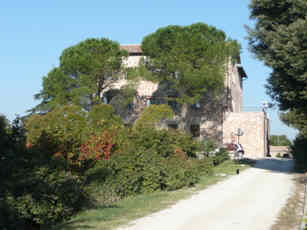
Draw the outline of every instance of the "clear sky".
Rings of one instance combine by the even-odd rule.
[[[33,95],[41,90],[42,77],[48,73],[52,68],[58,65],[58,58],[64,49],[88,38],[97,38],[106,37],[122,44],[131,44],[140,43],[143,37],[153,32],[160,27],[170,25],[187,25],[198,22],[203,22],[221,29],[230,37],[239,41],[243,47],[241,57],[243,66],[248,76],[244,84],[243,106],[247,109],[251,107],[260,107],[263,100],[270,100],[266,94],[264,86],[271,70],[266,67],[249,52],[246,39],[247,34],[244,25],[250,25],[254,24],[249,19],[249,12],[248,5],[251,0],[218,0],[214,1],[194,0],[185,1],[181,0],[139,0],[121,1],[117,0],[109,1],[93,0],[89,1],[75,0],[65,0],[41,1],[37,0],[19,1],[2,1],[0,9],[0,112],[12,120],[16,114],[24,115],[26,111],[38,103],[33,99]],[[279,121],[277,109],[268,111],[271,121],[271,134],[285,134],[292,139],[296,136],[296,131],[287,127]]]

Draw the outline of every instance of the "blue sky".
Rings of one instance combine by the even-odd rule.
[[[244,26],[254,24],[249,19],[248,5],[250,0],[231,1],[219,0],[214,1],[194,0],[187,1],[179,0],[152,0],[146,1],[140,0],[121,1],[117,0],[109,1],[93,0],[89,1],[73,0],[66,0],[40,1],[36,0],[22,1],[3,1],[0,6],[0,95],[0,113],[5,114],[11,121],[15,116],[15,114],[24,115],[26,111],[38,103],[33,99],[33,95],[41,90],[42,77],[48,73],[52,68],[58,65],[58,59],[63,49],[73,45],[87,38],[97,38],[106,37],[124,44],[131,44],[140,43],[143,37],[153,32],[160,27],[170,25],[187,25],[197,22],[203,22],[221,29],[230,37],[239,41],[243,47],[241,57],[243,66],[249,77],[244,83],[243,107],[260,107],[263,100],[271,100],[265,93],[264,86],[271,70],[254,58],[247,48],[246,33]],[[271,122],[271,134],[285,134],[293,139],[297,132],[283,124],[278,120],[278,109],[268,111]]]

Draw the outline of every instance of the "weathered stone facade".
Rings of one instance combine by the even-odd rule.
[[[227,104],[228,106],[227,111],[230,112],[241,112],[242,108],[242,102],[243,84],[243,80],[244,76],[239,73],[239,69],[240,65],[238,64],[233,64],[230,60],[227,67],[227,69],[225,79],[225,87],[227,91]]]
[[[268,140],[269,136],[268,129],[268,119],[265,112],[241,112],[239,113],[226,113],[224,118],[223,127],[223,143],[235,143],[239,142],[244,148],[246,157],[257,158],[266,157],[269,151],[268,146]],[[237,136],[239,127],[243,132],[243,136]]]
[[[128,51],[129,55],[127,59],[124,60],[124,65],[128,68],[137,67],[139,64],[142,58],[145,58],[139,45],[121,45],[120,49]]]
[[[197,138],[202,139],[213,138],[218,144],[229,143],[239,141],[233,136],[239,127],[244,131],[244,135],[240,138],[240,142],[245,149],[246,156],[256,158],[265,156],[268,152],[268,138],[269,122],[264,112],[242,112],[242,104],[243,82],[247,77],[240,63],[234,63],[230,60],[226,66],[225,83],[225,94],[217,101],[211,101],[209,97],[204,97],[195,105],[183,106],[173,102],[163,99],[170,97],[171,93],[167,85],[163,84],[154,83],[150,81],[142,80],[137,82],[136,90],[138,95],[138,100],[134,100],[135,108],[134,119],[125,119],[131,121],[135,120],[140,111],[150,104],[160,104],[167,103],[174,109],[176,116],[172,121],[168,121],[168,125],[173,128],[175,127],[192,133]],[[144,56],[139,45],[128,45],[120,47],[129,52],[129,57],[123,62],[127,68],[137,67],[140,61]],[[124,78],[113,84],[112,88],[117,89],[127,85],[128,81]]]

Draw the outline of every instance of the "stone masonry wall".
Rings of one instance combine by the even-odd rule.
[[[130,56],[126,59],[123,62],[125,66],[125,67],[129,68],[138,67],[141,59],[146,57],[142,56],[143,55],[136,55],[134,56]]]
[[[264,112],[242,112],[240,113],[229,113],[225,114],[225,118],[223,125],[223,143],[234,143],[238,141],[238,137],[234,134],[237,133],[237,129],[239,128],[244,131],[244,135],[239,138],[239,141],[242,145],[245,151],[245,156],[253,158],[261,158],[267,155],[267,141],[268,133],[267,124],[267,120],[266,116]]]
[[[289,147],[287,146],[270,146],[270,154],[272,157],[276,157],[279,153],[280,156],[283,156],[285,154],[289,154],[290,152]]]
[[[227,66],[227,69],[224,83],[227,91],[228,91],[227,99],[228,109],[229,112],[241,112],[242,110],[242,91],[243,93],[242,84],[242,79],[238,72],[238,67],[237,69],[236,64],[233,64],[230,60]]]

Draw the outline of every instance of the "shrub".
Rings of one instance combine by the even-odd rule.
[[[136,129],[141,128],[147,127],[149,128],[153,128],[157,125],[163,120],[172,118],[174,115],[174,113],[170,106],[163,104],[161,105],[151,105],[145,109],[137,120],[134,126]]]
[[[225,161],[230,159],[229,156],[228,152],[225,148],[221,148],[215,155],[216,156],[212,157],[214,166],[216,166],[224,162]]]
[[[87,124],[90,134],[99,132],[98,133],[107,129],[113,129],[114,127],[118,128],[122,128],[123,127],[123,123],[120,117],[115,115],[115,111],[112,105],[104,104],[100,104],[93,106],[93,107],[88,114],[87,119]]]
[[[209,139],[210,140],[205,140],[202,146],[204,151],[208,156],[210,152],[214,151],[214,150],[216,147],[216,143],[213,141]]]
[[[197,160],[197,167],[198,171],[201,175],[205,174],[206,175],[212,175],[213,173],[213,168],[214,166],[213,159],[209,157],[204,157],[203,159],[199,160]]]
[[[189,186],[195,183],[198,179],[198,164],[196,160],[196,152],[200,150],[200,145],[189,135],[173,130],[157,129],[150,127],[145,126],[134,129],[134,128],[127,132],[125,143],[118,148],[108,161],[98,164],[96,168],[106,168],[101,176],[104,178],[102,183],[106,183],[111,188],[121,197],[141,193],[152,192],[158,190],[174,190],[185,186]],[[90,170],[93,172],[96,170]]]
[[[79,145],[83,137],[87,134],[86,130],[88,126],[86,118],[86,114],[81,107],[71,105],[69,106],[65,106],[59,107],[50,112],[45,115],[33,115],[26,120],[27,138],[28,143],[35,144],[44,132],[45,133],[59,140],[65,149],[66,147],[68,151]]]
[[[27,157],[23,159],[17,159],[8,160],[6,163],[12,167],[8,178],[2,182],[0,194],[1,194],[0,206],[5,209],[0,212],[1,225],[6,226],[0,229],[31,229],[42,225],[55,223],[70,217],[84,205],[87,199],[85,194],[83,181],[80,177],[72,175],[68,173],[53,167],[56,163],[50,164],[53,159],[39,161],[40,157],[36,157],[36,153],[25,151],[21,154]]]
[[[84,189],[84,184],[80,177],[74,176],[59,169],[56,160],[49,155],[39,151],[39,148],[26,148],[23,124],[19,118],[13,122],[11,126],[5,125],[0,128],[1,140],[5,140],[5,148],[1,148],[0,167],[0,229],[38,229],[41,225],[54,223],[68,218],[74,213],[79,210],[86,200]]]
[[[307,171],[307,156],[306,152],[307,148],[307,137],[298,135],[300,136],[297,136],[293,143],[293,145],[291,145],[291,152],[294,158],[295,162],[295,166],[297,170],[305,172]]]
[[[115,188],[115,191],[122,197],[135,194],[152,192],[158,190],[172,190],[191,185],[197,182],[198,179],[197,174],[197,169],[194,164],[190,161],[177,156],[174,154],[168,157],[164,157],[158,152],[153,149],[147,149],[141,148],[135,149],[131,148],[126,151],[112,157],[108,163],[107,161],[107,166],[111,173],[106,179],[106,183],[111,187]]]
[[[183,151],[186,157],[196,157],[196,152],[200,151],[201,145],[191,137],[191,135],[186,134],[183,132],[175,130],[165,130],[167,129],[158,130],[153,128],[149,128],[143,127],[145,128],[140,128],[136,130],[134,129],[131,131],[128,138],[130,143],[136,146],[141,147],[145,149],[153,149],[164,157],[168,157],[174,154],[175,150]]]
[[[84,191],[82,180],[75,176],[70,175],[64,172],[59,172],[46,168],[39,168],[29,175],[29,172],[26,178],[22,178],[8,200],[10,206],[17,210],[19,217],[27,222],[38,226],[55,223],[69,218],[84,205],[86,198]]]
[[[81,107],[69,105],[57,108],[45,115],[32,115],[26,122],[26,127],[28,132],[27,141],[29,147],[37,152],[41,152],[42,155],[54,156],[58,158],[58,167],[62,165],[64,170],[83,174],[90,166],[91,168],[103,153],[105,158],[110,155],[115,143],[116,135],[123,127],[120,118],[115,116],[113,107],[109,105],[95,105],[89,113],[85,113]]]

